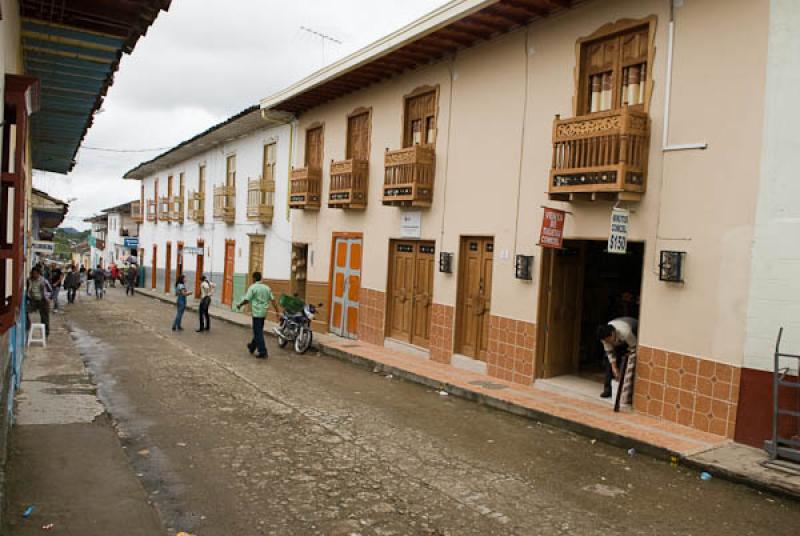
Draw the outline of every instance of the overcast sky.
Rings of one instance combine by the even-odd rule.
[[[112,152],[89,149],[100,148],[133,151],[171,147],[319,69],[323,64],[322,40],[300,30],[303,25],[343,41],[341,45],[325,44],[325,63],[329,63],[366,45],[445,3],[441,0],[303,0],[291,2],[275,0],[173,0],[170,10],[161,14],[130,55],[124,57],[103,105],[78,154],[78,163],[69,175],[35,172],[34,186],[64,200],[75,198],[63,225],[85,229],[83,219],[105,208],[138,198],[139,182],[121,179],[124,173],[142,161],[150,159],[163,151],[135,152]]]

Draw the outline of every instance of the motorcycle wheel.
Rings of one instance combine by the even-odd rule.
[[[280,348],[284,348],[287,344],[288,343],[288,339],[284,336],[282,334],[285,326],[282,322],[277,331],[277,339],[278,345]]]
[[[301,328],[300,332],[295,340],[295,351],[300,354],[304,353],[310,348],[312,341],[313,337],[312,330],[305,328]]]

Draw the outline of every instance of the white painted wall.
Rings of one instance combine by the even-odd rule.
[[[752,262],[747,319],[745,354],[745,367],[771,371],[775,341],[779,327],[785,328],[782,350],[800,354],[800,171],[800,131],[796,128],[800,121],[800,109],[797,105],[797,98],[800,93],[800,31],[800,4],[795,0],[771,0],[762,156],[756,220],[752,253]]]
[[[166,260],[166,241],[172,241],[171,268],[174,274],[176,259],[176,243],[181,240],[185,246],[196,246],[198,239],[204,239],[206,251],[203,271],[222,274],[224,267],[225,239],[236,240],[235,273],[247,273],[249,257],[249,234],[263,234],[265,238],[265,257],[263,271],[265,278],[288,280],[290,276],[291,230],[287,200],[289,171],[290,125],[283,125],[259,130],[237,139],[213,147],[201,154],[144,179],[145,200],[153,200],[155,179],[159,179],[159,196],[165,196],[167,191],[167,177],[173,175],[173,195],[179,194],[179,173],[185,173],[185,196],[198,189],[199,165],[205,164],[205,222],[201,225],[188,219],[188,210],[183,224],[159,221],[155,223],[144,220],[140,227],[140,248],[144,249],[144,265],[148,270],[148,287],[152,260],[152,244],[158,244],[158,268],[164,270]],[[257,178],[262,174],[263,145],[277,141],[275,211],[271,226],[247,220],[247,180]],[[234,225],[213,219],[213,188],[225,182],[226,156],[236,153],[236,216]],[[196,258],[192,255],[184,255],[184,270],[195,271]]]

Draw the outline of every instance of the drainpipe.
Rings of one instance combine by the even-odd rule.
[[[674,16],[675,0],[670,0],[670,17],[668,29],[667,66],[665,89],[665,98],[663,119],[662,148],[662,152],[670,152],[688,150],[705,150],[708,146],[707,142],[688,144],[682,144],[668,145],[669,133],[672,77],[673,67],[674,31]]]

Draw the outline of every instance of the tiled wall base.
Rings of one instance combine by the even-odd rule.
[[[362,287],[361,286],[359,295],[358,339],[365,342],[378,345],[383,345],[384,339],[385,311],[386,305],[386,296],[384,292]]]
[[[634,393],[634,408],[640,412],[718,435],[734,438],[741,369],[730,365],[651,348],[639,346]]]
[[[327,282],[318,282],[306,281],[306,301],[315,305],[324,304],[320,307],[317,307],[317,313],[312,325],[313,330],[320,333],[328,333],[329,318],[329,287]]]
[[[451,306],[433,303],[431,310],[430,351],[430,359],[437,362],[449,364],[451,360],[453,349],[454,321],[455,309]]]
[[[505,380],[528,385],[532,383],[533,379],[536,333],[536,327],[533,323],[491,315],[489,325],[487,363],[488,375]]]

